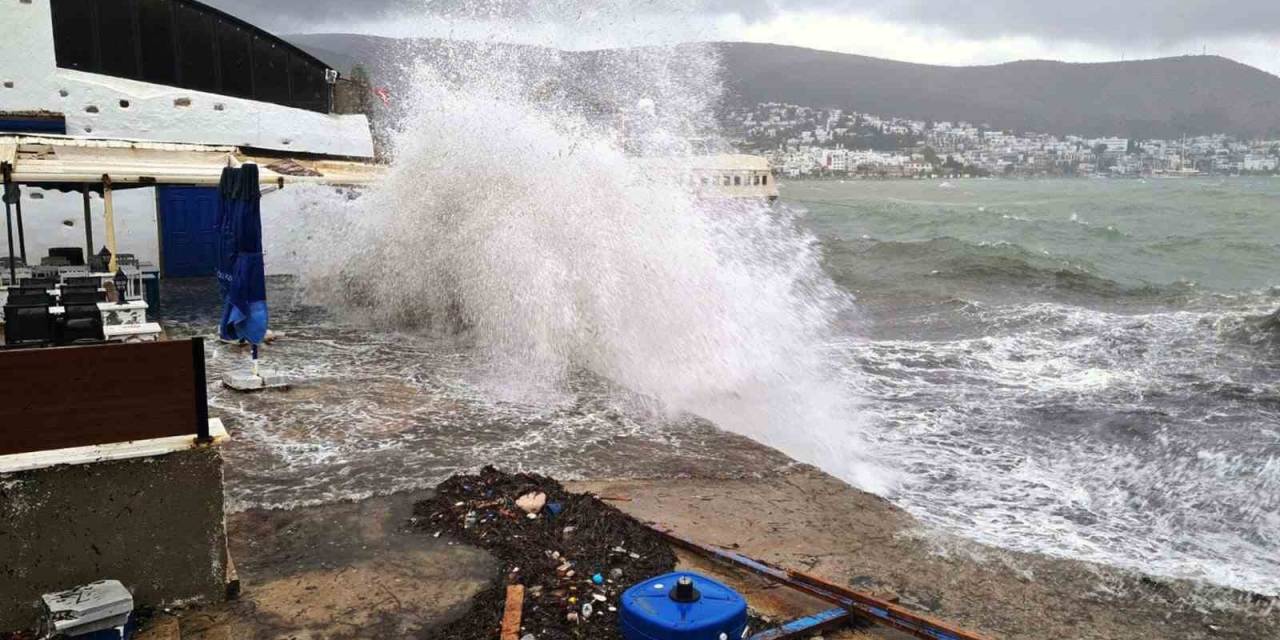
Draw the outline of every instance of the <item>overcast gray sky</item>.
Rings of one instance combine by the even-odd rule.
[[[744,40],[781,43],[934,64],[982,64],[1029,58],[1092,61],[1210,52],[1233,58],[1280,75],[1280,0],[637,0],[291,0],[205,0],[210,3],[277,32],[354,32],[393,36],[445,36],[504,39],[575,48],[702,40]]]

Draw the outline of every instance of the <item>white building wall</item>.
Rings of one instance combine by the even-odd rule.
[[[44,111],[64,114],[68,134],[178,142],[236,145],[267,149],[372,158],[373,142],[367,118],[362,115],[331,115],[265,103],[65,69],[56,67],[50,0],[3,0],[0,4],[0,24],[4,25],[4,36],[0,38],[0,112]]]

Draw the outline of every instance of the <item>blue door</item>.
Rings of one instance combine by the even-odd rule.
[[[217,217],[219,202],[218,189],[210,187],[159,187],[157,191],[158,207],[162,232],[161,246],[163,275],[168,278],[211,277],[216,273],[218,240]]]

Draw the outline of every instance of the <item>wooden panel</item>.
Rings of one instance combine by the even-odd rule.
[[[203,343],[199,340],[9,351],[0,351],[0,455],[5,455],[196,434],[200,411],[205,405]]]

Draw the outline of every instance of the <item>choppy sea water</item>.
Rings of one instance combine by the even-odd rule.
[[[847,395],[857,402],[864,455],[884,468],[900,470],[886,495],[933,527],[1002,547],[1072,557],[1273,594],[1280,588],[1280,333],[1263,322],[1280,304],[1274,269],[1280,259],[1280,180],[1017,181],[793,183],[785,185],[781,207],[820,240],[823,270],[856,300],[861,316],[824,345]],[[268,363],[303,382],[287,394],[238,395],[213,387],[212,408],[230,424],[235,440],[228,450],[228,492],[233,507],[286,507],[429,486],[455,471],[491,463],[573,477],[635,477],[755,474],[787,468],[790,459],[697,418],[650,412],[643,399],[584,371],[572,377],[555,397],[515,398],[488,384],[497,373],[466,340],[367,326],[317,306],[292,278],[273,278],[271,288],[275,327],[287,336],[266,351]],[[216,317],[212,283],[170,283],[163,312],[176,333],[207,333]],[[247,354],[233,347],[210,344],[211,371],[243,366]]]
[[[865,399],[878,456],[906,472],[892,499],[929,524],[996,546],[1066,556],[1275,594],[1280,590],[1280,329],[1266,326],[1266,316],[1280,307],[1280,179],[1199,180],[890,182],[813,182],[786,185],[783,202],[808,210],[804,219],[826,246],[826,268],[870,318],[860,333],[831,345],[842,357],[847,388]]]

